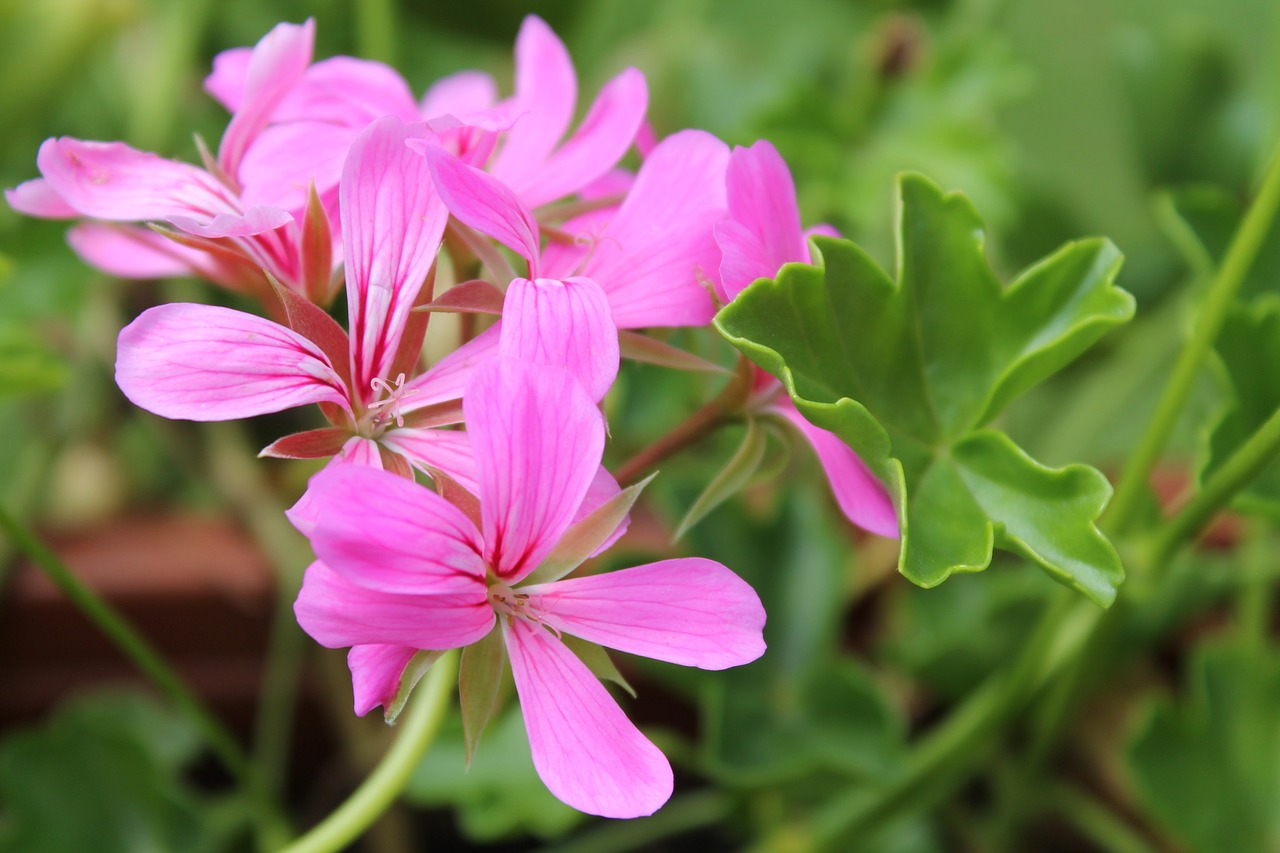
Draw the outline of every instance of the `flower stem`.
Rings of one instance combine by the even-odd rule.
[[[1179,418],[1205,359],[1218,335],[1225,318],[1270,229],[1280,205],[1280,146],[1278,146],[1259,191],[1238,229],[1197,313],[1192,335],[1180,354],[1146,431],[1119,481],[1108,511],[1107,520],[1112,530],[1123,531],[1132,521],[1149,478]]]
[[[401,792],[438,732],[444,718],[457,669],[457,651],[450,651],[440,657],[432,667],[398,724],[400,731],[395,742],[374,770],[347,800],[319,824],[287,846],[279,853],[336,853],[356,839],[383,814]]]

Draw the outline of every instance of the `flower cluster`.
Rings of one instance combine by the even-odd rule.
[[[344,57],[312,62],[313,23],[278,25],[254,47],[220,54],[205,88],[233,114],[216,154],[203,150],[203,169],[113,143],[50,138],[38,152],[41,177],[6,192],[11,206],[33,216],[81,219],[68,238],[85,261],[126,278],[192,274],[257,299],[262,315],[204,304],[165,304],[142,313],[120,333],[116,378],[125,396],[144,409],[175,419],[226,421],[316,403],[329,425],[279,439],[263,455],[330,460],[289,515],[316,551],[295,607],[300,625],[321,644],[349,651],[357,714],[391,704],[411,686],[421,653],[462,647],[499,649],[511,667],[538,773],[556,796],[584,811],[621,818],[651,813],[671,795],[671,770],[664,757],[627,719],[582,656],[604,647],[711,670],[744,664],[763,654],[764,610],[752,589],[723,565],[687,557],[594,576],[574,571],[621,536],[637,489],[623,490],[601,463],[607,430],[600,406],[619,370],[620,336],[651,327],[701,326],[753,280],[810,257],[789,172],[768,142],[733,150],[707,132],[687,130],[656,141],[645,123],[648,90],[641,72],[628,68],[607,84],[573,130],[578,84],[568,52],[543,21],[530,16],[517,36],[515,93],[501,100],[490,77],[471,71],[440,80],[421,99],[386,65]],[[898,524],[886,492],[841,440],[803,420],[773,378],[757,372],[743,414],[780,418],[813,446],[847,518],[869,531],[894,537]],[[471,313],[483,330],[428,367],[423,352],[429,316],[440,311]],[[328,311],[344,288],[346,329]],[[619,165],[634,147],[639,155],[634,171]]]

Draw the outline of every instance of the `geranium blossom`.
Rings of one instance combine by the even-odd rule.
[[[681,664],[718,669],[749,662],[763,653],[763,610],[753,590],[723,565],[700,558],[675,559],[596,576],[531,578],[570,529],[600,465],[605,425],[592,399],[568,371],[498,356],[477,368],[464,397],[466,421],[476,452],[480,492],[480,524],[431,490],[375,469],[348,466],[326,470],[313,479],[309,492],[318,522],[306,530],[319,560],[308,569],[295,609],[301,626],[323,646],[354,647],[350,659],[359,713],[390,700],[399,688],[402,671],[415,650],[464,646],[483,639],[498,623],[506,647],[537,771],[554,795],[580,810],[616,818],[651,814],[671,795],[672,773],[664,756],[631,724],[601,683],[560,639],[564,633],[616,649]]]

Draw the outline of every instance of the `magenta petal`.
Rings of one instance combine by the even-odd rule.
[[[748,663],[762,655],[765,649],[762,633],[766,612],[753,588],[721,564],[702,558],[684,558],[663,561],[629,569],[520,588],[530,596],[529,607],[547,626],[611,648],[672,663],[716,670]]]
[[[318,522],[308,534],[317,557],[353,584],[384,593],[410,595],[468,593],[478,584],[483,589],[485,566],[480,557],[481,542],[471,521],[443,498],[419,484],[389,472],[366,466],[345,465],[328,467],[310,480],[309,491]]]
[[[302,587],[294,605],[295,616],[303,630],[320,644],[330,648],[377,644],[399,645],[420,649],[445,649],[465,646],[482,638],[491,630],[495,618],[482,580],[477,580],[470,592],[433,595],[412,595],[378,592],[352,583],[319,560],[306,569]]]
[[[420,107],[420,116],[429,119],[448,114],[463,115],[491,107],[497,99],[497,87],[491,75],[477,71],[463,71],[444,77],[432,84],[423,97]]]
[[[193,166],[139,151],[119,142],[106,143],[55,137],[43,142],[36,161],[51,190],[81,215],[113,221],[159,221],[178,215],[191,216],[203,221],[222,213],[236,214],[240,212],[221,185],[209,174]]]
[[[556,367],[530,364],[497,356],[477,368],[463,398],[464,416],[477,460],[486,560],[500,577],[513,583],[537,567],[572,522],[599,467],[604,444],[604,420],[591,399],[571,373]]]
[[[625,70],[606,85],[576,132],[527,179],[513,184],[523,201],[533,208],[573,194],[608,172],[622,157],[630,147],[643,120],[648,102],[647,86],[643,74],[633,67]]]
[[[191,304],[167,304],[148,309],[119,333],[115,379],[124,394],[137,405],[162,417],[202,421],[229,420],[282,410],[309,403],[329,402],[349,406],[342,382],[318,347],[306,338],[269,320],[226,308]]]
[[[340,189],[342,231],[351,333],[353,383],[357,393],[369,395],[373,378],[387,378],[409,315],[438,251],[448,214],[433,187],[429,170],[422,157],[405,147],[410,128],[394,116],[386,116],[360,134],[347,157]]]
[[[320,122],[292,122],[267,127],[259,135],[242,160],[240,170],[242,187],[241,200],[246,206],[257,205],[274,206],[289,210],[303,209],[312,184],[322,194],[338,186],[345,158],[360,129],[347,126]]]
[[[424,470],[431,468],[438,469],[474,495],[478,496],[479,488],[477,468],[469,437],[466,432],[450,430],[401,428],[391,430],[381,435],[381,442],[390,449],[404,456],[415,466]]]
[[[252,59],[252,48],[242,47],[222,51],[213,58],[212,71],[205,79],[203,85],[205,90],[209,94],[231,113],[236,112],[244,96],[249,66]]]
[[[400,409],[403,414],[439,403],[461,399],[475,369],[481,364],[497,355],[501,333],[500,322],[440,360],[427,371],[408,383]]]
[[[147,279],[187,275],[194,271],[209,278],[208,256],[178,244],[148,228],[130,225],[95,222],[81,222],[67,232],[67,241],[75,252],[87,263],[110,274],[124,278]]]
[[[502,625],[535,768],[551,793],[567,804],[583,812],[614,818],[631,818],[652,814],[668,800],[674,787],[671,769],[665,757],[630,721],[602,684],[566,646],[545,630],[520,619],[506,619]]]
[[[517,188],[529,185],[567,130],[576,105],[577,95],[576,75],[568,51],[548,25],[541,18],[531,15],[526,17],[518,34],[515,49],[516,77],[515,106],[524,113],[512,128],[492,167],[493,174],[510,186]]]
[[[39,178],[24,182],[16,187],[4,191],[5,199],[13,210],[30,216],[53,219],[65,219],[78,217],[80,213],[63,199],[53,188],[46,179]]]
[[[725,213],[724,174],[729,158],[728,146],[709,134],[699,131],[683,131],[667,138],[654,149],[638,173],[631,191],[597,242],[584,274],[600,282],[606,290],[618,328],[661,326],[702,325],[710,321],[715,309],[706,285],[717,273],[720,255],[712,229]]]
[[[576,277],[563,280],[549,279],[515,279],[509,286],[504,304],[499,354],[531,364],[552,365],[565,368],[576,377],[594,401],[600,401],[616,379],[619,365],[619,349],[617,329],[612,320],[608,299],[598,284],[589,278]]]
[[[343,465],[351,464],[382,469],[383,465],[378,444],[373,440],[359,436],[353,436],[345,442],[340,452],[330,459],[323,470]],[[305,536],[309,536],[318,522],[319,509],[313,498],[312,492],[309,488],[285,514],[292,525]]]
[[[531,213],[510,188],[497,179],[467,164],[437,146],[429,144],[422,148],[438,190],[450,213],[464,224],[496,240],[519,254],[529,262],[531,270],[536,270],[540,240],[537,222]]]
[[[789,399],[783,399],[770,408],[784,417],[799,431],[813,448],[825,472],[837,502],[845,516],[853,523],[867,531],[891,538],[898,538],[899,530],[893,503],[883,485],[866,467],[850,447],[836,435],[812,424],[799,413]]]
[[[719,244],[724,254],[720,270],[721,283],[729,301],[757,278],[773,278],[784,263],[809,261],[807,246],[802,230],[792,177],[783,159],[769,142],[761,140],[749,148],[736,148],[731,155],[726,175],[727,197],[730,220],[737,226],[725,229]],[[718,228],[717,238],[723,233]]]
[[[247,68],[240,102],[222,138],[218,153],[218,163],[225,173],[238,178],[241,159],[255,137],[267,123],[276,108],[302,77],[311,62],[315,27],[313,18],[300,25],[280,23],[264,36],[253,49]]]
[[[353,645],[348,655],[348,665],[352,675],[355,715],[363,716],[379,705],[386,707],[393,701],[399,689],[404,668],[419,650],[414,647],[380,644]]]

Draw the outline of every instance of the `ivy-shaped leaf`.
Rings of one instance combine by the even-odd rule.
[[[816,237],[816,266],[787,264],[775,280],[758,280],[718,314],[715,325],[742,352],[783,381],[800,411],[812,422],[841,436],[891,490],[901,530],[900,572],[923,587],[935,586],[953,573],[984,570],[995,546],[1029,557],[1056,578],[1105,606],[1113,600],[1124,573],[1117,554],[1093,524],[1110,496],[1110,485],[1098,471],[1080,464],[1053,470],[1041,465],[988,424],[1016,397],[1065,366],[1113,327],[1133,317],[1133,298],[1112,283],[1122,258],[1112,244],[1100,238],[1071,243],[1025,271],[1004,291],[985,260],[983,225],[965,196],[944,193],[920,175],[900,178],[898,273],[895,282],[852,242]]]

